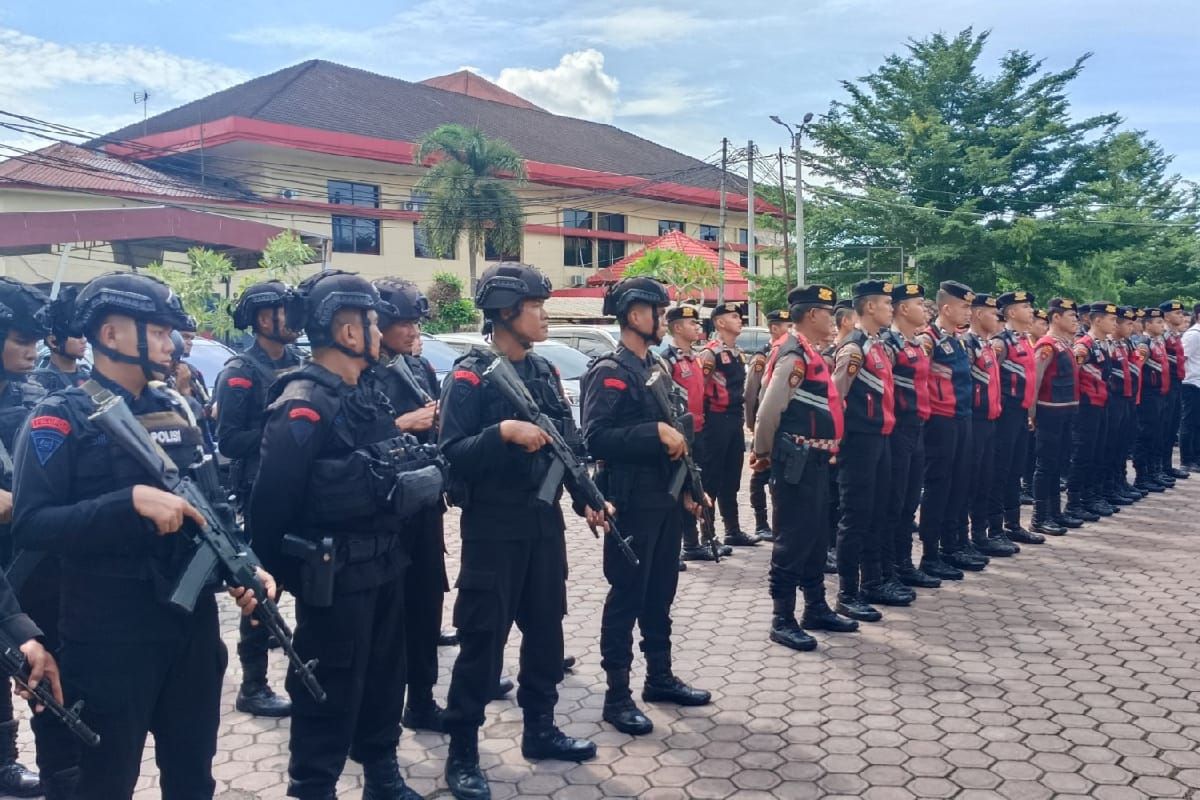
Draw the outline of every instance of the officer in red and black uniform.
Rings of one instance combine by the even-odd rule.
[[[973,391],[970,358],[956,331],[968,322],[974,292],[961,282],[945,281],[939,287],[936,299],[937,317],[918,339],[931,358],[929,385],[931,414],[924,431],[926,453],[920,523],[920,534],[924,547],[920,568],[928,575],[943,580],[962,580],[962,569],[981,570],[985,564],[984,560],[959,551],[956,526],[966,502]]]
[[[1145,365],[1149,354],[1148,339],[1144,332],[1145,309],[1133,307],[1133,320],[1130,326],[1130,334],[1127,339],[1128,359],[1132,388],[1129,430],[1127,443],[1120,469],[1120,485],[1129,496],[1139,499],[1146,497],[1150,491],[1138,487],[1128,481],[1127,473],[1128,463],[1133,457],[1138,435],[1138,419],[1144,383]]]
[[[1034,402],[1036,363],[1028,332],[1034,317],[1033,294],[1020,289],[997,296],[997,307],[1005,323],[1004,329],[993,337],[1000,369],[1001,414],[997,423],[993,479],[989,496],[989,536],[1006,543],[1044,544],[1044,536],[1024,529],[1020,523],[1020,481],[1030,447],[1031,408]]]
[[[1072,463],[1068,483],[1068,514],[1090,521],[1112,515],[1116,510],[1100,497],[1099,485],[1103,475],[1103,457],[1107,435],[1108,382],[1112,364],[1105,343],[1116,330],[1116,304],[1097,301],[1080,312],[1088,327],[1088,332],[1076,340],[1073,350],[1079,369],[1079,405],[1072,436]]]
[[[1166,401],[1172,377],[1168,356],[1163,338],[1165,325],[1161,308],[1146,308],[1144,320],[1145,338],[1139,345],[1146,348],[1145,360],[1142,366],[1142,378],[1143,382],[1138,410],[1138,436],[1134,451],[1134,463],[1136,475],[1135,488],[1151,492],[1161,492],[1168,488],[1170,477],[1162,473],[1162,443],[1165,433]]]
[[[810,342],[827,331],[836,296],[829,286],[813,285],[795,288],[787,295],[795,331],[783,338],[763,371],[767,388],[757,413],[751,460],[752,470],[771,472],[775,539],[768,582],[773,603],[771,640],[797,650],[812,650],[817,642],[803,630],[856,631],[859,623],[835,614],[826,603],[823,568],[830,529],[825,511],[830,483],[827,469],[843,434],[843,410],[828,364]],[[804,592],[805,610],[800,623],[795,619],[796,593],[798,587]]]
[[[1111,365],[1108,383],[1109,395],[1107,425],[1108,434],[1103,458],[1104,469],[1101,493],[1103,499],[1114,507],[1129,505],[1142,496],[1125,487],[1125,470],[1134,410],[1132,350],[1129,339],[1136,316],[1135,310],[1129,306],[1120,306],[1117,310],[1116,331],[1107,344]]]
[[[985,557],[1010,557],[1018,551],[1012,543],[989,536],[988,506],[994,472],[997,422],[1001,414],[1001,378],[998,357],[1004,351],[1000,343],[991,341],[1000,329],[997,299],[994,295],[979,293],[972,302],[970,330],[962,337],[972,363],[973,393],[972,441],[968,512],[971,538],[967,539],[965,521],[959,523],[959,539],[967,553],[977,552]]]
[[[891,464],[890,496],[886,528],[881,544],[884,575],[910,587],[937,588],[942,582],[917,568],[912,563],[912,527],[920,500],[925,457],[923,426],[930,416],[929,385],[930,358],[917,340],[918,333],[927,327],[923,287],[916,283],[902,283],[892,286],[893,324],[881,337],[891,354],[894,389],[895,426],[890,438]]]
[[[1055,298],[1050,301],[1048,311],[1050,323],[1049,332],[1035,344],[1035,357],[1037,365],[1037,402],[1033,408],[1035,413],[1036,467],[1034,478],[1035,505],[1032,528],[1037,533],[1059,536],[1064,535],[1067,528],[1081,527],[1082,519],[1062,513],[1060,479],[1068,464],[1070,430],[1078,407],[1077,364],[1071,349],[1077,323],[1076,303],[1071,299]]]
[[[766,365],[774,350],[783,342],[784,338],[791,330],[791,317],[788,309],[778,309],[767,313],[769,341],[749,359],[745,392],[745,423],[748,430],[753,431],[759,402],[766,387],[763,379]],[[774,541],[774,536],[769,523],[766,500],[766,489],[769,479],[769,471],[752,471],[750,482],[750,501],[755,517],[755,534],[765,541]]]
[[[724,544],[738,546],[755,546],[760,541],[759,537],[742,531],[738,520],[737,495],[740,489],[745,447],[743,424],[746,359],[735,343],[742,328],[742,305],[730,302],[717,306],[710,315],[716,336],[698,355],[705,375],[705,424],[700,463],[706,492],[716,500],[725,530]]]
[[[1035,434],[1031,428],[1026,450],[1027,454],[1021,481],[1021,505],[1034,505],[1033,488],[1033,480],[1036,462]],[[1036,343],[1049,332],[1049,318],[1047,309],[1036,309],[1030,329],[1027,337],[1031,350],[1036,349]],[[1034,371],[1029,374],[1029,381],[1036,385],[1036,354]],[[1036,391],[1031,409],[1031,426],[1033,415],[1032,411],[1036,408]]]
[[[1171,371],[1171,379],[1166,397],[1164,415],[1165,432],[1162,444],[1162,474],[1169,478],[1185,479],[1190,475],[1187,471],[1173,466],[1173,451],[1178,437],[1182,414],[1182,394],[1183,380],[1186,374],[1186,358],[1183,350],[1181,328],[1186,329],[1186,318],[1181,301],[1172,300],[1160,304],[1159,308],[1163,312],[1164,326],[1164,344]]]
[[[889,440],[894,424],[894,389],[889,352],[879,337],[892,323],[892,283],[868,279],[853,286],[853,300],[858,320],[857,328],[836,350],[833,379],[845,404],[845,432],[839,452],[838,481],[841,515],[838,531],[838,567],[840,583],[837,611],[859,621],[878,621],[883,616],[868,603],[896,606],[909,605],[916,594],[897,582],[884,583],[881,562],[881,539],[885,531],[890,491],[891,463]]]

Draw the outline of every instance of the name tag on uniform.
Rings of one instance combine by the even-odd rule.
[[[150,431],[151,436],[159,445],[167,445],[180,444],[183,440],[181,431],[177,429],[171,429],[167,430],[158,430]]]
[[[732,361],[730,354],[727,352],[722,352],[720,357],[723,364],[730,364]]]
[[[942,350],[947,354],[953,354],[954,350],[953,345],[949,342],[943,342],[941,346]]]

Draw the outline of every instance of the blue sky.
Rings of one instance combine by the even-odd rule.
[[[1062,69],[1084,52],[1096,53],[1071,94],[1077,116],[1117,110],[1129,127],[1146,131],[1176,157],[1174,170],[1200,181],[1200,4],[1192,0],[1007,0],[1001,3],[972,0],[742,0],[738,2],[651,2],[423,0],[403,3],[351,0],[343,2],[240,0],[112,0],[106,5],[70,0],[47,3],[5,1],[0,4],[0,108],[102,132],[141,117],[132,93],[149,90],[151,114],[246,78],[316,56],[414,81],[468,66],[551,110],[608,122],[704,159],[719,148],[722,135],[742,147],[750,137],[767,152],[786,144],[786,134],[766,118],[772,113],[794,121],[810,110],[819,114],[842,93],[838,81],[866,74],[909,38],[973,27],[993,31],[985,61],[993,65],[1006,49],[1026,49],[1045,59],[1049,68]],[[0,131],[0,142],[30,144],[29,139]]]

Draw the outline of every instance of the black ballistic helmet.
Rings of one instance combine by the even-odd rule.
[[[10,318],[2,323],[2,331],[5,335],[10,329],[37,338],[45,336],[49,329],[46,323],[46,307],[49,300],[48,296],[40,290],[9,277],[0,277],[0,302],[10,310]]]
[[[295,312],[300,310],[299,306],[289,309],[288,327],[294,330],[304,329],[313,347],[333,347],[351,356],[371,361],[370,350],[370,323],[366,313],[373,309],[384,315],[394,313],[394,308],[382,301],[377,290],[370,282],[356,274],[339,270],[326,270],[304,280],[297,288],[296,294],[302,301],[302,319],[295,319]],[[364,352],[354,352],[335,342],[331,327],[335,314],[344,309],[357,309],[360,313],[364,337]]]
[[[381,329],[397,322],[410,322],[428,319],[430,315],[429,301],[414,283],[396,278],[383,278],[373,282],[383,302],[390,306],[390,310],[380,312],[380,320],[379,325]]]
[[[59,291],[58,295],[45,306],[41,312],[43,324],[50,334],[53,334],[57,341],[57,349],[61,352],[67,338],[83,335],[75,329],[75,302],[81,287],[73,286],[62,286]]]
[[[244,290],[238,300],[232,315],[234,326],[239,329],[251,328],[254,324],[258,311],[265,308],[284,308],[293,296],[293,290],[281,281],[269,281],[251,285]],[[273,333],[278,334],[277,329]]]
[[[148,380],[155,380],[165,375],[167,368],[150,360],[146,332],[146,323],[158,324],[182,331],[195,331],[195,321],[184,310],[180,299],[167,284],[150,276],[130,273],[112,272],[95,278],[81,290],[75,300],[75,319],[74,330],[90,338],[93,349],[118,362],[139,365]],[[113,314],[129,317],[137,321],[138,357],[129,356],[100,344],[94,334],[106,317]]]
[[[614,316],[621,320],[633,303],[642,302],[657,307],[665,307],[671,303],[665,285],[659,280],[648,277],[624,278],[609,288],[605,295],[602,310],[604,314]]]
[[[475,306],[485,312],[511,308],[526,299],[548,299],[551,295],[552,285],[548,278],[532,266],[513,262],[502,262],[492,265],[484,272],[478,283],[475,296]]]

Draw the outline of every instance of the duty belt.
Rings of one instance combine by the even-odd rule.
[[[835,439],[815,439],[806,437],[799,435],[786,434],[796,445],[805,445],[812,449],[835,453],[838,451],[839,440]]]
[[[349,537],[338,543],[339,548],[345,555],[345,564],[355,564],[370,561],[389,552],[400,544],[395,536],[374,536],[372,537]]]

